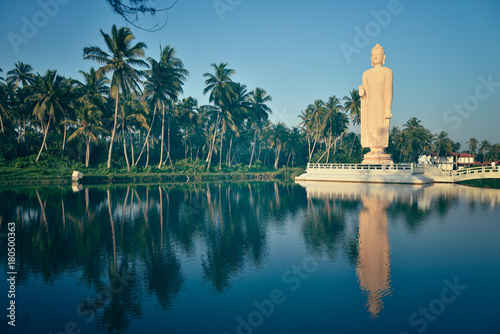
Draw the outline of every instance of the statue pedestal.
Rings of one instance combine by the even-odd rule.
[[[434,182],[433,178],[424,175],[426,171],[423,165],[405,164],[331,164],[309,163],[305,173],[295,178],[296,181],[319,181],[342,182],[380,183],[394,183],[417,184],[424,184]]]
[[[365,154],[363,158],[363,160],[361,164],[366,165],[389,165],[393,162],[391,156],[391,154],[387,154],[382,152],[370,152],[366,154]]]
[[[370,152],[366,154],[365,154],[363,159],[362,164],[371,165],[389,165],[393,162],[390,154],[388,154],[384,153],[384,148],[370,148]]]

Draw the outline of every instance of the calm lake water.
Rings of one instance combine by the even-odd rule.
[[[283,184],[271,182],[92,187],[75,192],[69,187],[0,189],[0,299],[1,333],[216,333],[221,334],[296,333],[500,333],[500,190],[486,190],[454,185],[409,186],[330,183]],[[10,221],[16,228],[15,298],[9,298],[7,234]],[[11,300],[15,300],[15,328],[9,325],[6,310]]]

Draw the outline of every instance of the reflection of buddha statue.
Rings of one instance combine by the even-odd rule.
[[[363,208],[359,217],[359,255],[356,270],[362,290],[366,291],[368,295],[368,301],[367,306],[372,316],[376,317],[383,307],[381,298],[390,291],[390,249],[388,237],[387,215],[386,210],[389,205],[389,201],[375,197],[370,197],[362,196]]]
[[[382,66],[385,62],[385,53],[383,48],[378,44],[371,50],[371,60],[373,68],[364,72],[362,78],[362,84],[359,88],[359,94],[361,98],[361,144],[363,148],[370,148],[370,152],[364,156],[363,164],[390,164],[392,160],[389,154],[384,154],[384,149],[388,147],[389,129],[390,118],[393,116],[391,112],[393,93],[393,73],[391,69]]]

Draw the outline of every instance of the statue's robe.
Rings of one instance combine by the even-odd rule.
[[[362,78],[362,85],[366,95],[362,98],[361,105],[361,143],[362,147],[371,148],[384,148],[388,147],[390,115],[385,114],[391,110],[393,93],[393,73],[391,69],[386,67],[375,67],[364,72]]]

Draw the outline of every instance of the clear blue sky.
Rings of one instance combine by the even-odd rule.
[[[225,62],[236,71],[233,80],[246,84],[250,90],[258,86],[263,88],[272,96],[273,122],[282,121],[290,126],[299,124],[298,114],[316,99],[326,99],[333,94],[341,98],[360,85],[362,72],[370,68],[370,50],[377,42],[386,49],[386,65],[394,71],[393,125],[400,127],[412,116],[419,118],[425,126],[434,132],[446,130],[451,138],[464,144],[470,137],[500,143],[500,2],[496,0],[467,1],[395,0],[385,1],[277,0],[273,1],[255,0],[180,0],[169,13],[167,25],[161,31],[150,33],[131,27],[138,41],[143,41],[148,45],[147,56],[158,57],[160,44],[174,46],[190,73],[184,88],[184,97],[193,96],[202,104],[208,104],[208,98],[202,94],[204,83],[203,73],[211,71],[210,64]],[[19,60],[32,65],[36,72],[42,73],[49,69],[57,69],[59,74],[81,79],[78,69],[88,71],[91,66],[99,67],[95,62],[82,60],[83,47],[90,45],[105,47],[99,29],[109,33],[112,25],[125,26],[126,22],[112,11],[104,0],[25,0],[4,2],[0,14],[0,66],[6,73]],[[146,19],[141,22],[148,27],[157,20],[163,22],[167,16],[160,14],[154,20]],[[49,6],[49,15],[44,13],[41,4],[57,1],[59,7]],[[26,22],[39,24],[35,32],[26,28]],[[12,43],[13,36],[23,38],[22,42]],[[158,0],[168,6],[173,0]]]

